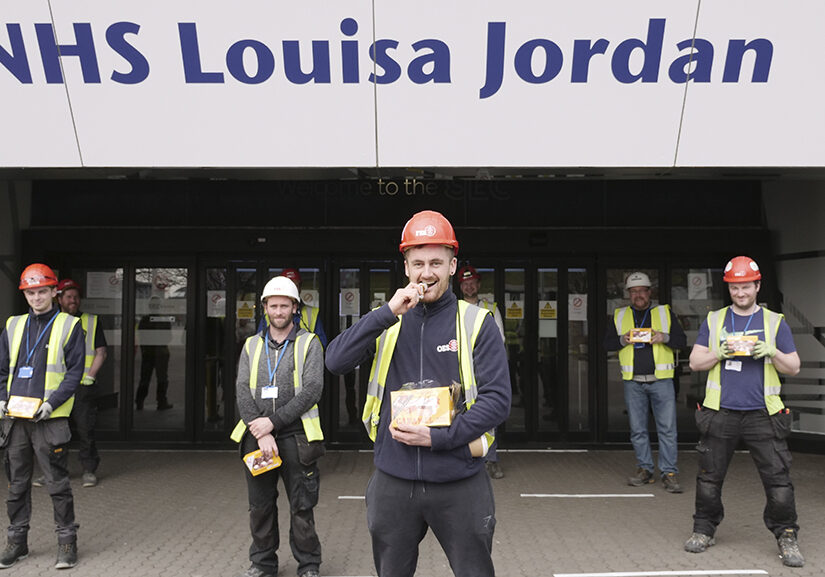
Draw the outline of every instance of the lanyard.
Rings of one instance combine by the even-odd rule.
[[[289,341],[287,338],[281,348],[281,352],[279,355],[276,349],[276,359],[275,370],[272,369],[267,339],[265,337],[265,345],[267,348],[267,361],[269,376],[269,384],[273,383],[273,379],[280,363],[283,358],[287,348]]]
[[[731,325],[731,333],[736,335],[735,324],[735,319],[734,314],[731,307],[729,309]],[[746,335],[749,326],[755,314],[758,310],[758,306],[751,314],[748,320],[742,333],[742,335]]]
[[[33,347],[30,347],[30,332],[29,330],[31,315],[27,316],[26,327],[26,349],[27,353],[26,358],[26,366],[29,366],[30,359],[36,350],[38,345],[48,329],[52,324],[58,314],[58,310],[52,317],[46,325],[46,326],[41,329],[38,335]]]
[[[634,327],[637,328],[641,328],[644,326],[645,322],[646,321],[651,307],[648,307],[646,310],[641,322],[637,325],[635,324],[636,322],[636,311],[637,310],[633,309]]]

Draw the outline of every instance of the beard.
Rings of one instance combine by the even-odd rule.
[[[270,323],[274,328],[278,330],[282,330],[290,326],[293,322],[291,315],[290,317],[280,318],[270,318]]]

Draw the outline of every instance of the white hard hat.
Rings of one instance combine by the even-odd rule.
[[[651,283],[648,275],[642,272],[633,272],[628,276],[626,280],[626,284],[625,288],[628,289],[636,287],[651,287]]]
[[[298,302],[300,298],[297,287],[293,281],[284,276],[277,276],[268,281],[263,290],[261,297],[261,303],[265,302],[266,298],[272,296],[286,296]]]

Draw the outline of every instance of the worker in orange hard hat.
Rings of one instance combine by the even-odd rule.
[[[29,304],[28,313],[8,318],[0,341],[0,397],[0,428],[6,451],[6,470],[9,482],[7,503],[10,522],[6,546],[0,555],[0,569],[9,568],[28,555],[28,534],[31,515],[31,478],[35,460],[43,471],[48,492],[52,499],[58,544],[56,569],[72,568],[77,562],[77,534],[72,493],[68,473],[68,444],[71,437],[68,419],[73,407],[75,392],[83,375],[85,351],[82,326],[78,318],[59,311],[53,300],[56,295],[57,278],[53,270],[45,264],[36,263],[25,268],[21,275],[19,287]]]
[[[744,442],[759,472],[767,500],[763,518],[766,525],[776,538],[781,559],[786,566],[800,567],[805,564],[797,540],[798,527],[793,485],[789,475],[790,457],[786,439],[790,433],[793,417],[780,399],[781,383],[778,374],[797,375],[801,365],[790,329],[783,315],[756,304],[762,276],[758,263],[746,256],[737,256],[726,264],[723,280],[727,283],[732,304],[719,310],[709,312],[700,329],[690,357],[690,366],[693,371],[708,371],[704,402],[697,411],[696,420],[700,435],[698,449],[699,459],[693,532],[685,544],[685,551],[700,553],[715,543],[715,532],[724,515],[721,494],[726,472],[740,439]]]
[[[457,264],[458,243],[451,223],[439,212],[423,211],[412,216],[403,229],[400,246],[409,283],[398,289],[386,304],[370,312],[330,342],[326,358],[327,367],[335,374],[345,374],[370,358],[374,358],[363,417],[365,428],[375,444],[375,470],[366,492],[368,526],[372,536],[374,558],[378,575],[414,574],[421,537],[430,527],[445,551],[455,575],[462,577],[492,577],[495,573],[491,557],[495,521],[494,500],[483,457],[494,440],[493,430],[508,417],[511,398],[509,372],[503,340],[490,311],[458,299],[450,286]],[[449,385],[454,382],[462,386],[465,402],[448,426],[438,427],[393,422],[392,395],[402,387],[427,388]]]
[[[457,276],[463,300],[467,302],[491,311],[503,340],[505,340],[504,327],[502,319],[496,303],[479,297],[479,291],[481,287],[481,276],[475,267],[466,265],[459,269]],[[485,459],[486,468],[490,478],[499,479],[504,477],[504,472],[499,461],[497,453],[497,443],[493,443]]]
[[[98,394],[97,375],[107,357],[107,343],[97,315],[81,312],[81,286],[71,278],[63,278],[57,285],[57,298],[61,311],[67,313],[80,319],[85,337],[85,347],[86,351],[83,376],[76,392],[72,416],[80,445],[79,456],[83,468],[82,487],[95,487],[98,481],[96,473],[100,460],[95,441],[95,429],[97,418],[97,400]],[[44,476],[33,480],[33,485],[42,487],[45,483]]]

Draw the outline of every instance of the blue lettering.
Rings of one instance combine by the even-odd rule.
[[[534,39],[525,43],[517,50],[514,63],[516,72],[521,79],[527,82],[535,84],[539,84],[548,82],[554,79],[560,73],[563,63],[563,55],[561,50],[554,42],[544,39]],[[534,73],[532,65],[533,58],[535,51],[540,48],[545,52],[544,70],[538,76]]]
[[[359,83],[359,77],[358,40],[343,40],[341,43],[342,65],[342,78],[344,83]],[[346,18],[341,22],[340,29],[343,34],[350,37],[355,35],[358,30],[358,24],[353,18]]]
[[[738,82],[745,52],[752,50],[755,54],[754,70],[752,76],[752,82],[763,83],[768,82],[773,53],[773,45],[768,39],[756,39],[746,44],[744,40],[730,40],[722,79],[723,83]]]
[[[227,67],[231,75],[237,80],[246,84],[259,84],[265,81],[271,77],[274,71],[275,65],[273,54],[267,46],[257,40],[242,40],[235,43],[227,50],[226,61]],[[255,53],[257,62],[257,69],[255,76],[249,76],[246,71],[243,60],[244,52],[248,47]]]
[[[714,49],[713,45],[707,40],[697,38],[693,40],[686,40],[676,44],[680,51],[693,47],[693,53],[677,57],[669,68],[669,77],[675,83],[685,83],[690,80],[705,83],[710,82],[713,61]]]
[[[32,78],[20,25],[18,24],[7,24],[6,26],[9,37],[11,51],[10,53],[0,46],[0,64],[15,76],[20,83],[27,84],[32,84]]]
[[[385,74],[377,76],[373,73],[370,74],[369,81],[378,84],[389,84],[398,80],[401,74],[401,68],[397,62],[387,53],[390,50],[395,50],[398,46],[398,42],[394,40],[385,39],[377,41],[370,47],[369,52],[370,57],[376,65],[381,67]]]
[[[186,83],[224,83],[224,77],[222,73],[218,72],[203,72],[201,65],[196,25],[195,23],[179,23],[178,25],[185,80]]]
[[[313,67],[311,73],[304,73],[301,68],[300,61],[300,50],[298,41],[283,41],[284,69],[287,79],[294,84],[305,84],[312,80],[316,83],[322,83],[327,84],[331,82],[330,70],[329,41],[312,41],[312,55]]]
[[[71,45],[67,44],[57,45],[56,37],[51,24],[34,24],[47,83],[54,84],[63,82],[63,76],[60,63],[61,58],[67,56],[77,56],[80,60],[83,78],[85,83],[100,83],[100,76],[90,23],[74,23],[73,27],[77,44]]]
[[[650,19],[647,38],[646,42],[634,38],[623,41],[615,49],[612,60],[612,68],[614,76],[620,83],[633,83],[640,79],[645,83],[650,82],[657,82],[662,52],[665,26],[665,19]],[[634,75],[629,71],[631,54],[638,49],[643,50],[643,63],[641,71]]]
[[[417,84],[423,84],[431,81],[435,83],[450,83],[450,54],[449,47],[442,41],[434,39],[426,39],[412,44],[413,49],[417,52],[422,49],[429,48],[431,53],[416,57],[409,65],[407,72],[410,79]],[[426,73],[424,68],[431,63],[432,69],[430,73]]]
[[[479,98],[483,99],[487,98],[495,94],[501,86],[503,80],[504,66],[504,51],[506,31],[506,22],[488,22],[488,33],[486,67],[485,85],[480,89]]]
[[[590,40],[574,40],[574,46],[572,67],[571,82],[576,83],[585,83],[588,81],[590,61],[595,54],[605,54],[609,45],[608,41],[604,38],[597,40],[594,45]]]
[[[130,73],[122,73],[114,70],[110,78],[114,81],[123,84],[136,84],[145,80],[149,76],[150,67],[146,58],[124,38],[128,34],[137,35],[140,28],[139,24],[128,22],[118,22],[110,26],[106,32],[106,38],[108,45],[131,65]]]

